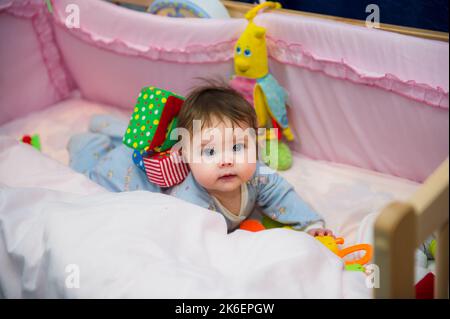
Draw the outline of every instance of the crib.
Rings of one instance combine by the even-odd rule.
[[[449,62],[448,34],[382,24],[380,29],[368,29],[359,21],[285,10],[260,14],[254,21],[267,28],[271,72],[289,92],[289,117],[297,136],[293,150],[313,160],[337,163],[413,181],[421,185],[409,200],[391,202],[377,215],[374,227],[374,262],[380,269],[380,287],[374,290],[374,298],[414,298],[414,251],[432,232],[437,234],[435,298],[448,298],[448,175],[448,115],[449,99],[448,94]],[[105,1],[68,0],[54,1],[51,14],[43,1],[33,0],[0,0],[0,38],[2,42],[0,53],[0,131],[10,123],[75,97],[112,106],[118,110],[131,110],[141,87],[151,84],[185,94],[198,77],[219,76],[226,79],[233,75],[233,44],[245,27],[245,20],[240,18],[252,5],[223,1],[232,19],[224,20],[166,18],[126,9]],[[67,27],[68,6],[75,4],[80,13],[80,27]],[[127,0],[114,2],[149,6],[150,0]]]

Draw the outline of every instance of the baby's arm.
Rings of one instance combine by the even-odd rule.
[[[257,171],[254,179],[257,184],[257,203],[262,209],[265,214],[272,219],[281,223],[291,226],[295,229],[307,232],[312,236],[321,235],[332,235],[332,232],[323,228],[325,227],[323,219],[297,194],[291,184],[290,184],[276,172],[263,174],[270,169],[262,163],[258,163]]]

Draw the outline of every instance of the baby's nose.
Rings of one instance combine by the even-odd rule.
[[[229,167],[231,167],[233,166],[233,163],[228,161],[220,161],[222,162],[218,165],[222,168]]]
[[[233,166],[234,160],[232,155],[230,154],[224,154],[221,159],[220,163],[219,164],[220,167],[229,167]]]

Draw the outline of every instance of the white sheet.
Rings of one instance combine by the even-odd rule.
[[[24,117],[15,120],[0,126],[0,135],[7,135],[19,140],[25,135],[39,134],[42,146],[42,151],[46,154],[60,162],[67,165],[69,161],[69,155],[66,149],[67,144],[71,136],[77,133],[87,132],[89,120],[93,114],[112,114],[129,118],[120,110],[113,107],[89,102],[78,98],[74,98],[57,104],[42,111],[32,113]]]
[[[68,160],[65,145],[72,134],[86,130],[88,120],[92,114],[116,112],[110,108],[80,100],[74,99],[0,127],[0,133],[12,136],[0,138],[0,179],[1,187],[0,218],[0,285],[6,297],[201,297],[334,298],[352,297],[367,298],[372,294],[365,286],[365,278],[362,273],[342,272],[342,262],[313,239],[300,233],[283,230],[272,230],[254,234],[241,231],[226,236],[225,222],[221,216],[166,196],[142,192],[111,194],[65,166]],[[372,241],[370,230],[359,230],[362,219],[376,214],[385,204],[394,199],[406,200],[417,187],[415,183],[359,169],[312,160],[296,155],[293,168],[283,174],[296,188],[300,195],[325,217],[327,226],[346,239],[346,245]],[[16,141],[24,133],[39,133],[42,140],[43,152],[58,160],[58,162]],[[70,289],[65,286],[65,266],[76,263],[80,268],[80,289]]]

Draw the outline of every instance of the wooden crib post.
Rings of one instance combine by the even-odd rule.
[[[375,288],[375,298],[415,298],[414,285],[414,254],[416,247],[415,233],[416,231],[416,215],[413,208],[410,204],[397,202],[393,202],[383,209],[380,215],[375,222],[375,264],[379,267],[380,283],[379,288]]]
[[[438,236],[436,246],[437,250],[436,261],[436,272],[434,298],[448,298],[449,280],[449,264],[448,260],[449,256],[448,246],[449,236],[448,232],[449,214],[449,162],[448,157],[427,179],[412,198],[410,202],[414,208],[417,215],[417,223],[418,227],[416,236],[417,244],[419,244],[426,240],[432,233],[436,232]]]
[[[449,298],[449,246],[448,248],[449,240],[449,225],[448,220],[444,226],[439,229],[437,236],[437,243],[436,248],[437,252],[436,257],[436,277],[435,290],[434,292],[435,298],[445,299]]]

